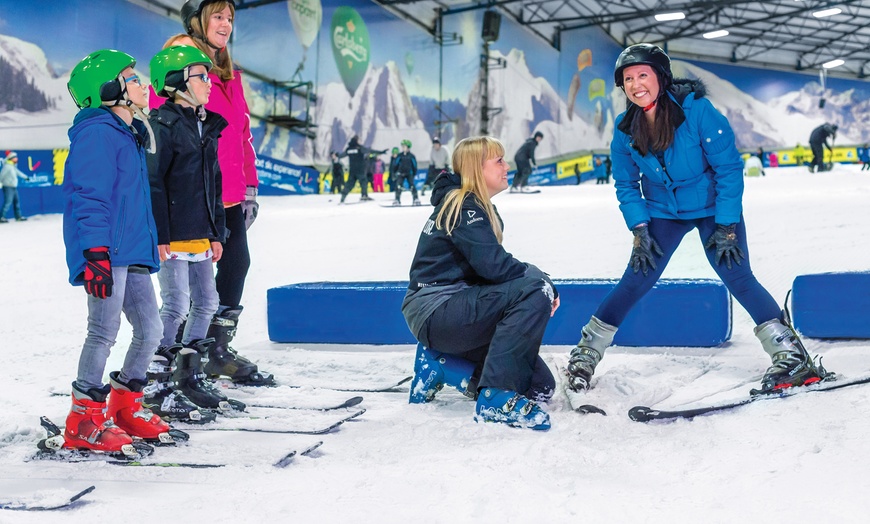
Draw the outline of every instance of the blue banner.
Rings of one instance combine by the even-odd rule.
[[[319,173],[315,168],[299,166],[266,156],[262,155],[257,157],[256,165],[260,184],[258,192],[262,195],[293,195],[315,194],[319,192]]]

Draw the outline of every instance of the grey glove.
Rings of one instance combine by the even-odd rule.
[[[740,258],[745,258],[744,254],[737,243],[737,237],[735,232],[736,224],[723,225],[718,223],[716,230],[707,241],[705,245],[705,249],[710,249],[715,247],[716,251],[715,260],[715,264],[719,265],[724,256],[728,270],[732,268],[732,259],[739,265],[741,265]]]
[[[241,203],[245,224],[246,230],[249,229],[258,216],[259,205],[256,200],[258,192],[257,187],[251,186],[247,186],[246,191],[245,200]]]
[[[630,265],[635,273],[642,271],[644,275],[647,275],[650,268],[655,269],[657,268],[653,255],[663,256],[663,252],[657,242],[649,235],[647,224],[643,224],[631,229],[634,236],[633,247],[630,259]]]

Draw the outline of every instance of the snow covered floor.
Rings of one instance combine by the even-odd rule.
[[[84,291],[67,285],[59,216],[38,216],[25,223],[0,224],[0,338],[2,409],[0,420],[0,501],[51,500],[95,484],[98,489],[56,517],[62,522],[92,522],[109,518],[136,524],[164,514],[174,521],[229,522],[403,522],[739,522],[764,521],[866,522],[870,386],[759,403],[741,409],[688,421],[647,425],[629,421],[625,412],[636,404],[670,407],[741,397],[766,368],[767,360],[752,332],[752,321],[741,307],[735,306],[733,340],[719,348],[612,348],[602,363],[588,401],[605,409],[609,416],[571,414],[561,394],[548,405],[554,428],[545,434],[473,423],[473,402],[445,390],[431,406],[408,406],[407,392],[364,394],[365,415],[330,434],[318,436],[195,431],[188,446],[156,450],[154,460],[229,464],[226,468],[204,470],[118,467],[101,463],[26,462],[41,435],[40,414],[62,423],[70,400],[49,393],[68,390],[75,373],[86,320]],[[287,384],[370,386],[401,379],[412,370],[412,346],[288,346],[267,341],[265,292],[269,287],[303,281],[405,280],[418,235],[431,208],[382,208],[375,203],[337,207],[334,196],[261,198],[261,216],[250,232],[253,260],[236,347]],[[745,209],[755,274],[780,301],[797,274],[870,269],[870,175],[845,165],[831,173],[812,175],[799,168],[767,169],[768,177],[746,180]],[[505,247],[519,258],[533,262],[557,278],[619,277],[628,258],[631,238],[619,214],[613,186],[547,187],[538,195],[500,195],[495,201],[506,223]],[[811,351],[823,355],[825,366],[850,378],[870,374],[870,341],[825,342],[805,340]],[[716,278],[703,256],[696,233],[691,233],[666,271],[664,278]],[[272,402],[299,400],[299,404],[339,402],[355,394],[306,387],[281,397],[280,390],[265,390],[260,397]],[[312,427],[353,412],[278,412],[288,423]],[[319,440],[325,444],[309,457],[299,457],[285,470],[270,465],[288,450],[303,448]],[[46,522],[48,515],[0,510],[0,523]],[[124,327],[108,367],[117,370],[131,333]],[[550,364],[565,363],[569,347],[544,347],[543,353]],[[235,392],[238,399],[253,402],[253,396]]]

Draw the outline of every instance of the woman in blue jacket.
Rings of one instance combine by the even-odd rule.
[[[685,235],[697,227],[709,262],[737,301],[745,307],[757,325],[754,332],[772,361],[762,380],[760,394],[816,382],[826,377],[824,367],[816,366],[773,298],[754,277],[749,264],[745,225],[742,214],[743,166],[729,122],[705,97],[704,85],[699,81],[673,78],[668,57],[660,47],[649,44],[636,44],[625,49],[618,57],[615,68],[615,83],[624,90],[629,103],[626,111],[617,117],[611,148],[612,165],[617,195],[625,222],[634,235],[633,248],[628,266],[618,284],[604,300],[582,331],[582,339],[571,352],[568,369],[570,386],[577,391],[588,389],[594,370],[628,312],[653,287]]]
[[[402,306],[402,312],[414,336],[419,340],[410,395],[410,403],[427,403],[446,384],[477,400],[476,419],[541,430],[550,428],[549,417],[534,401],[550,399],[556,382],[538,353],[548,320],[559,306],[558,294],[548,276],[536,267],[519,261],[501,246],[503,223],[490,198],[507,189],[508,164],[504,159],[504,147],[497,139],[482,136],[467,138],[457,144],[452,161],[454,173],[445,170],[435,181],[431,201],[436,207],[423,228],[411,268],[409,288]]]

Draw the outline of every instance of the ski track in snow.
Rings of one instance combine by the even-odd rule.
[[[5,403],[0,423],[0,501],[36,501],[68,494],[93,484],[98,489],[70,508],[49,514],[66,522],[92,522],[113,514],[130,523],[153,519],[146,507],[170,512],[174,521],[257,522],[276,518],[296,522],[568,522],[731,522],[771,521],[864,522],[870,505],[866,493],[869,386],[758,403],[725,413],[666,423],[640,424],[625,415],[635,405],[675,408],[737,399],[755,385],[769,362],[752,333],[753,321],[735,301],[733,339],[717,348],[610,348],[600,366],[587,402],[605,409],[609,416],[572,414],[561,391],[549,404],[553,429],[543,434],[472,421],[474,403],[445,388],[431,405],[408,405],[406,385],[391,393],[364,393],[359,407],[323,413],[269,410],[270,422],[318,427],[365,407],[366,413],[329,434],[317,436],[196,431],[187,445],[157,449],[149,461],[226,463],[228,467],[206,470],[120,467],[101,463],[27,462],[43,432],[37,420],[43,414],[62,425],[70,399],[50,396],[51,391],[67,391],[74,377],[86,324],[85,292],[68,285],[59,214],[2,225],[0,346],[5,366],[0,378]],[[384,211],[376,204],[340,207],[333,195],[262,197],[260,218],[248,233],[253,258],[235,347],[285,384],[304,387],[267,389],[254,394],[226,392],[238,400],[314,406],[337,403],[356,395],[318,388],[327,385],[370,387],[388,384],[412,373],[413,346],[279,345],[268,341],[265,298],[268,287],[313,281],[405,280],[419,234],[431,207]],[[839,166],[831,173],[811,175],[801,168],[768,169],[766,177],[746,180],[744,207],[755,274],[780,303],[797,274],[868,269],[870,177],[856,166]],[[556,278],[617,278],[624,269],[632,241],[619,212],[612,185],[586,185],[545,188],[539,196],[494,199],[506,224],[504,246],[521,260],[533,262]],[[826,368],[850,378],[870,374],[870,341],[829,342],[806,339],[809,350],[823,356]],[[693,231],[665,271],[664,278],[715,278]],[[118,368],[132,333],[124,322],[106,371]],[[45,522],[46,514],[0,510],[0,523]],[[271,466],[291,449],[302,450],[320,439],[325,444],[309,457],[296,456],[286,469]],[[551,368],[566,364],[569,348],[548,346],[541,351]],[[576,319],[578,332],[587,319]]]

